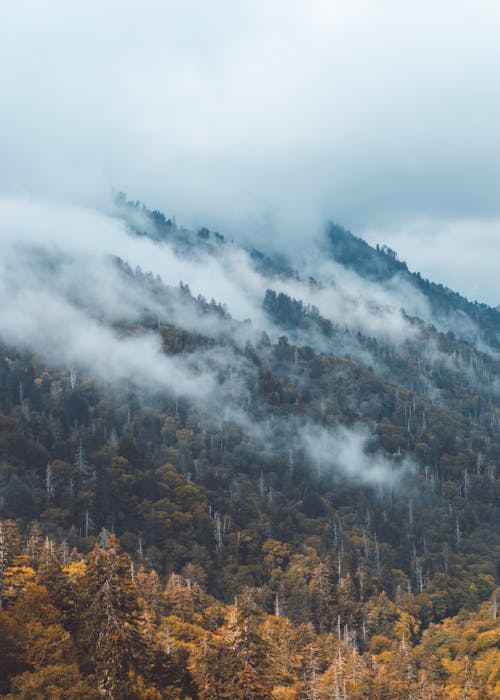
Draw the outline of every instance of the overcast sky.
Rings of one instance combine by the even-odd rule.
[[[0,2],[0,194],[42,197],[98,207],[105,206],[113,190],[125,190],[130,197],[163,209],[187,225],[207,224],[229,235],[306,244],[329,217],[374,242],[390,243],[413,268],[488,303],[500,304],[500,86],[500,3],[495,0],[370,0],[98,0],[19,0]]]

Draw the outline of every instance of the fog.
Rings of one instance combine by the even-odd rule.
[[[181,231],[180,238],[195,241],[188,249],[134,234],[128,224],[131,220],[140,232],[152,226],[140,210],[109,207],[108,213],[78,206],[25,197],[0,199],[0,252],[1,282],[4,290],[3,305],[6,313],[12,313],[12,301],[17,301],[19,318],[38,320],[30,304],[38,293],[76,313],[90,315],[94,323],[111,324],[137,321],[146,311],[159,323],[169,323],[216,338],[227,337],[241,349],[248,340],[255,342],[265,330],[275,342],[285,332],[300,344],[313,346],[319,351],[349,354],[368,366],[376,360],[357,344],[354,334],[359,332],[397,350],[408,341],[418,342],[420,330],[408,321],[406,314],[420,318],[446,332],[450,327],[460,336],[495,357],[495,352],[484,344],[474,323],[461,312],[445,319],[437,318],[424,295],[399,275],[382,284],[366,280],[327,257],[321,247],[312,247],[302,257],[293,252],[290,258],[301,274],[266,276],[258,270],[247,252],[236,244],[202,244],[196,235]],[[341,330],[349,329],[351,336],[343,336],[340,346],[312,328],[305,332],[281,327],[265,313],[262,304],[266,290],[270,288],[317,308],[320,314]],[[158,275],[170,291],[159,300],[152,290],[122,274],[113,260],[118,256],[134,271],[138,267],[145,273]],[[202,313],[192,304],[187,304],[178,291],[179,282],[188,284],[193,295],[225,305],[234,322],[212,313]],[[47,342],[56,337],[55,333],[47,333]],[[48,318],[50,308],[48,304],[44,314]],[[58,307],[55,319],[62,313]],[[39,338],[37,333],[25,336]],[[51,350],[44,344],[44,352]]]
[[[134,320],[144,307],[151,307],[161,321],[181,322],[184,328],[202,330],[217,335],[221,329],[214,328],[217,319],[191,316],[184,306],[180,309],[170,308],[171,317],[161,319],[166,310],[154,306],[155,302],[127,285],[112,264],[112,256],[118,256],[135,269],[138,265],[143,271],[159,275],[165,284],[177,287],[180,281],[189,284],[193,296],[200,295],[226,305],[235,320],[251,319],[253,332],[240,327],[241,342],[264,330],[276,338],[283,332],[264,315],[262,303],[266,289],[270,287],[317,306],[321,314],[335,323],[398,344],[413,332],[400,311],[403,306],[411,313],[429,316],[425,298],[403,281],[394,280],[385,287],[366,281],[332,261],[320,261],[319,253],[303,266],[305,279],[314,270],[321,285],[314,286],[295,278],[266,278],[256,270],[245,250],[231,244],[222,246],[215,252],[194,249],[188,256],[181,254],[170,245],[158,243],[145,236],[132,235],[124,220],[92,210],[69,205],[57,206],[47,202],[13,198],[0,200],[0,249],[3,267],[3,282],[6,287],[48,289],[57,296],[76,301],[111,321]],[[42,263],[47,257],[51,260],[50,275]]]
[[[0,294],[9,302],[0,304],[1,339],[11,345],[38,353],[48,363],[56,367],[74,365],[105,382],[129,382],[138,387],[184,395],[204,401],[214,396],[215,388],[214,378],[184,358],[169,357],[163,353],[159,336],[150,335],[132,336],[123,336],[93,319],[89,315],[47,289],[41,288],[13,289],[1,283]]]
[[[369,450],[373,437],[365,425],[360,424],[352,427],[342,426],[330,430],[316,425],[308,425],[299,434],[300,441],[311,463],[311,467],[319,478],[326,473],[334,473],[349,480],[353,480],[359,483],[375,486],[383,484],[397,486],[403,478],[407,477],[416,471],[416,465],[412,459],[407,456],[390,459],[380,452]]]
[[[87,302],[97,296],[100,304],[117,317],[124,313],[130,319],[130,311],[145,303],[139,298],[132,298],[127,288],[115,289],[120,282],[111,268],[109,256],[119,256],[133,267],[140,266],[144,271],[160,275],[165,284],[177,286],[181,280],[189,284],[194,295],[202,294],[209,299],[213,297],[220,302],[230,304],[232,312],[241,319],[251,316],[260,320],[257,301],[260,307],[262,283],[251,270],[243,250],[229,247],[219,259],[208,256],[198,260],[177,255],[170,246],[159,244],[146,237],[130,235],[124,221],[89,209],[69,205],[57,206],[50,203],[25,199],[9,199],[0,201],[0,246],[5,267],[10,269],[10,274],[21,285],[27,272],[38,277],[42,272],[25,251],[44,250],[47,255],[69,256],[59,278],[44,279],[44,284],[53,285],[63,295],[74,294],[81,290]],[[16,269],[20,264],[24,271],[18,275]]]

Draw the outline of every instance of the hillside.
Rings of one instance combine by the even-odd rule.
[[[500,354],[500,313],[413,273],[390,249],[374,248],[338,226],[330,225],[320,245],[303,257],[285,250],[281,256],[239,245],[210,230],[189,231],[165,215],[120,195],[110,215],[65,213],[72,236],[57,232],[58,212],[34,212],[47,217],[46,239],[35,233],[21,248],[15,240],[2,243],[0,327],[0,656],[0,697],[94,698],[96,684],[104,698],[318,698],[492,698],[500,696],[500,631],[497,614],[500,568]],[[89,236],[93,245],[80,246],[79,237]]]

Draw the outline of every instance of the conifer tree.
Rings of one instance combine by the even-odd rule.
[[[269,670],[272,665],[272,651],[270,646],[260,633],[259,627],[261,619],[258,609],[250,593],[247,592],[239,598],[236,613],[230,626],[229,633],[230,646],[227,660],[232,680],[233,694],[226,696],[239,700],[261,700],[270,697],[272,686]]]
[[[91,660],[95,667],[99,696],[119,700],[125,697],[128,672],[131,667],[133,655],[138,643],[136,626],[137,602],[135,587],[131,579],[131,569],[129,556],[123,554],[116,536],[112,534],[107,540],[105,549],[97,545],[87,558],[86,562],[87,570],[83,582],[84,586],[82,605],[82,634]]]
[[[76,603],[74,593],[68,577],[61,566],[54,553],[52,544],[47,540],[41,555],[40,561],[37,572],[37,582],[41,585],[45,586],[52,603],[60,610],[63,615],[65,622],[73,622],[76,610]]]
[[[4,595],[4,581],[6,569],[13,564],[16,556],[21,552],[22,546],[21,538],[17,526],[15,522],[11,520],[0,521],[0,611],[3,607]]]

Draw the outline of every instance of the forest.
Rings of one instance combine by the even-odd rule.
[[[206,228],[189,232],[164,215],[119,196],[114,217],[129,242],[174,258],[174,272],[164,275],[136,266],[117,251],[91,266],[76,250],[14,253],[18,271],[8,289],[23,331],[17,334],[0,313],[0,698],[54,698],[292,700],[480,700],[500,697],[500,626],[498,617],[500,558],[500,314],[409,272],[391,249],[373,248],[340,227],[329,227],[319,255],[329,259],[328,268],[240,247]],[[215,270],[232,293],[208,300],[196,290],[201,268]],[[40,324],[27,315],[20,290],[46,294]]]

